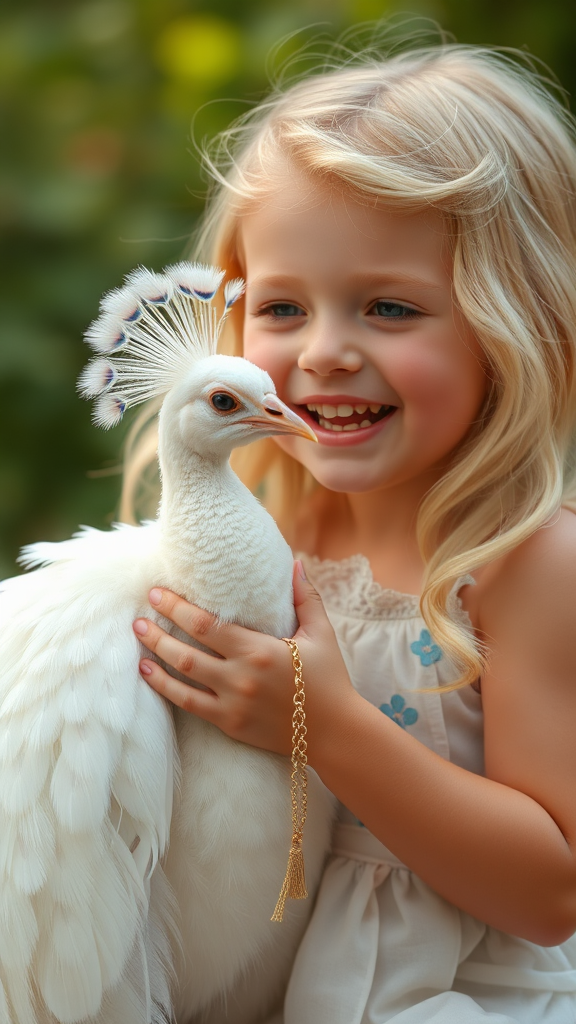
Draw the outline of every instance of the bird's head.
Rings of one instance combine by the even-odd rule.
[[[256,438],[291,432],[316,441],[315,435],[305,423],[277,398],[270,375],[244,359],[216,354],[217,342],[229,309],[242,293],[244,285],[240,279],[225,283],[222,312],[218,314],[214,302],[224,275],[218,268],[184,262],[166,269],[162,275],[141,268],[129,274],[124,286],[103,297],[100,315],[89,328],[86,339],[97,355],[82,373],[78,387],[85,398],[95,398],[94,421],[107,429],[119,422],[127,408],[156,396],[165,396],[160,418],[161,447],[165,455],[190,450],[212,459],[227,458],[233,448],[247,444]]]
[[[232,449],[245,445],[259,438],[282,434],[294,434],[316,441],[315,435],[302,419],[277,397],[273,382],[267,373],[252,363],[242,358],[216,354],[203,359],[194,365],[184,379],[168,393],[162,407],[160,418],[161,446],[168,449],[176,444],[205,458],[219,460],[228,458]]]

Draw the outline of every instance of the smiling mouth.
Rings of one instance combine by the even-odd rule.
[[[304,406],[314,421],[321,427],[330,431],[339,432],[345,431],[349,432],[367,429],[390,415],[396,410],[395,406],[372,403],[350,405],[346,404],[335,405],[314,403]]]

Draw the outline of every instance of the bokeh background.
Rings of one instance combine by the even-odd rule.
[[[96,313],[101,292],[119,284],[125,272],[140,263],[156,269],[182,257],[207,191],[195,149],[265,93],[269,82],[301,47],[319,35],[335,38],[355,25],[388,16],[413,15],[412,30],[424,26],[420,19],[433,19],[459,41],[525,48],[552,70],[571,96],[576,94],[576,0],[309,0],[37,0],[3,0],[0,9],[0,223],[3,234],[0,281],[0,577],[13,574],[18,546],[39,539],[65,539],[81,522],[104,528],[113,520],[120,491],[119,459],[126,425],[105,434],[91,426],[89,405],[76,398],[74,381],[88,354],[81,335]],[[327,44],[317,39],[312,48],[320,53]]]

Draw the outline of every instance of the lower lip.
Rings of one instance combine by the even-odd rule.
[[[397,410],[391,413],[371,426],[352,431],[335,431],[324,428],[320,425],[301,407],[294,410],[305,422],[311,426],[315,433],[319,443],[326,446],[341,447],[356,446],[370,440],[380,433],[393,418]]]

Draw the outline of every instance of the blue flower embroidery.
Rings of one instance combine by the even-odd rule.
[[[410,647],[411,651],[419,656],[423,666],[427,666],[442,659],[442,652],[439,646],[433,643],[429,630],[423,629],[420,634],[419,640],[411,643]]]
[[[404,729],[408,726],[415,724],[418,718],[418,713],[416,709],[409,707],[405,707],[406,701],[400,694],[396,694],[391,697],[389,705],[388,703],[380,705],[380,710]]]

